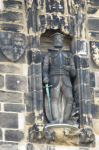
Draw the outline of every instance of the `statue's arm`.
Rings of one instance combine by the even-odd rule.
[[[73,58],[72,54],[70,54],[69,61],[70,68],[69,69],[69,73],[71,77],[74,77],[76,75],[76,71],[74,62],[74,58]]]
[[[49,84],[48,70],[49,72],[49,53],[46,53],[43,59],[43,83],[47,84],[48,82]]]

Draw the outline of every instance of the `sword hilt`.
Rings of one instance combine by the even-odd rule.
[[[42,87],[44,88],[53,87],[52,85],[46,86],[48,85]]]

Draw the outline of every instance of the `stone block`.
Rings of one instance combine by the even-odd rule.
[[[99,105],[95,104],[92,104],[92,115],[94,119],[99,119]]]
[[[0,102],[1,102],[5,103],[3,102],[10,103],[22,103],[22,94],[17,92],[11,92],[1,91],[0,89]]]
[[[1,110],[1,102],[0,104],[0,112]]]
[[[25,105],[21,104],[4,104],[4,111],[18,112],[22,112],[25,111]]]
[[[28,93],[24,93],[24,102],[26,105],[26,110],[27,112],[31,112],[33,109],[33,103],[32,96],[32,92],[30,93],[31,92]]]
[[[13,24],[9,23],[11,24],[6,23],[2,23],[1,25],[0,23],[0,30],[7,31],[20,32],[21,31],[22,33],[23,27],[22,25]]]
[[[5,77],[6,83],[5,81],[5,86],[7,90],[12,90],[21,91],[25,92],[23,91],[27,91],[27,78],[25,76],[15,75],[6,75]]]
[[[4,7],[4,9],[11,9],[9,10],[13,9],[12,10],[17,8],[17,10],[21,10],[22,8],[22,2],[19,0],[15,1],[11,0],[6,0],[8,1],[3,1]]]
[[[0,22],[13,22],[18,24],[22,24],[23,22],[23,14],[19,12],[7,11],[5,12],[0,13]]]
[[[94,89],[94,96],[99,98],[99,89]]]
[[[99,19],[88,19],[88,29],[91,30],[95,31],[99,31]]]
[[[0,140],[2,140],[2,130],[0,128]]]
[[[90,4],[93,6],[99,6],[99,1],[97,0],[90,0],[89,3]]]
[[[4,86],[4,76],[2,75],[0,75],[0,88],[3,88]]]
[[[9,64],[3,65],[5,64],[0,64],[0,73],[7,73],[18,74],[22,74],[22,68],[18,65],[11,64],[7,65]]]
[[[18,142],[22,140],[23,138],[24,140],[24,132],[17,130],[5,130],[5,140],[8,141],[14,141]]]
[[[0,112],[0,121],[1,119],[0,123],[0,127],[5,128],[18,128],[18,114],[12,113],[6,113]]]
[[[0,142],[0,150],[18,150],[18,143],[10,142]]]
[[[98,40],[99,38],[99,32],[95,32],[93,31],[88,33],[89,36],[88,37],[93,40]]]
[[[95,76],[94,72],[90,72],[90,87],[95,87]]]
[[[96,7],[88,7],[87,13],[92,15],[96,15],[97,11],[98,11],[99,7],[98,8]]]

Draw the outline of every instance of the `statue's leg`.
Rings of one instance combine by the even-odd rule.
[[[64,96],[66,100],[66,104],[64,112],[64,122],[69,119],[72,109],[73,99],[72,88],[70,87],[65,87],[63,91]]]
[[[51,103],[52,109],[52,117],[53,119],[52,120],[56,122],[60,121],[59,120],[59,112],[58,114],[59,111],[58,104],[60,89],[60,85],[56,86],[58,87],[52,88],[50,90]]]

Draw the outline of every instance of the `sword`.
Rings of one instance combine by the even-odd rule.
[[[52,121],[52,114],[51,109],[50,96],[49,91],[49,87],[52,87],[52,85],[48,86],[48,84],[45,84],[46,91],[48,103],[50,116],[50,121]]]

